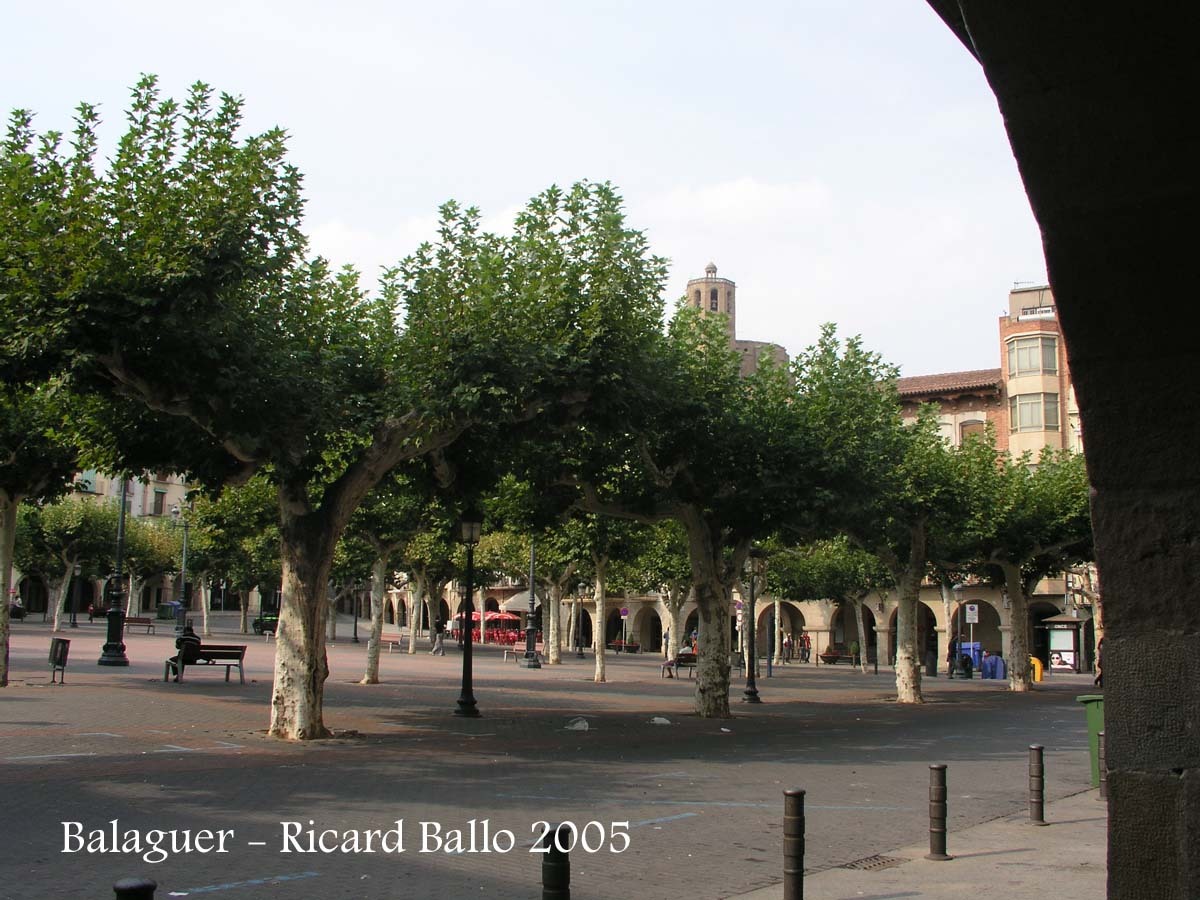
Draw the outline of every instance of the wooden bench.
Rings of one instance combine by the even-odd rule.
[[[506,663],[511,658],[519,662],[525,656],[526,650],[524,647],[513,647],[504,649],[503,654],[503,658]],[[536,656],[540,662],[544,662],[544,656],[539,652],[535,651]]]
[[[834,665],[839,662],[844,661],[854,666],[855,657],[847,653],[833,653],[826,651],[818,655],[820,659],[825,665]]]
[[[147,634],[155,634],[155,620],[148,617],[131,616],[124,619],[124,628],[128,629],[131,627],[144,627]]]
[[[689,652],[680,652],[675,660],[666,660],[662,665],[660,678],[673,677],[678,677],[678,673],[680,669],[687,669],[689,674],[689,678],[693,677],[697,662],[697,658],[696,654]]]
[[[182,682],[184,668],[209,666],[225,668],[225,681],[230,681],[230,670],[236,666],[239,671],[240,683],[244,684],[244,657],[247,649],[247,645],[206,645],[202,644],[197,651],[197,659],[193,661],[185,661],[180,653],[166,660],[164,671],[164,681],[168,681],[170,675],[174,672],[176,682]]]
[[[635,654],[640,652],[640,645],[636,642],[624,642],[619,640],[606,644],[607,649],[619,653],[623,652],[628,653]]]

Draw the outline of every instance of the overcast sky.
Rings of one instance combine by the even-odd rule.
[[[922,0],[799,0],[737,4],[667,0],[430,0],[426,2],[111,2],[13,3],[7,11],[0,63],[0,102],[36,111],[38,128],[66,127],[78,101],[98,103],[115,141],[130,88],[143,71],[158,74],[164,91],[179,97],[196,79],[245,98],[249,129],[281,125],[291,134],[291,157],[305,175],[308,232],[317,252],[373,275],[432,236],[438,204],[452,198],[478,207],[497,227],[531,196],[548,186],[584,179],[613,181],[626,200],[630,223],[646,231],[654,251],[671,258],[670,300],[711,261],[739,286],[739,337],[779,342],[793,352],[812,343],[822,322],[833,321],[910,375],[998,366],[997,322],[1014,282],[1044,282],[1045,270],[1039,239],[992,94],[976,64]]]

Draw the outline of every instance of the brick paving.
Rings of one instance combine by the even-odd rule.
[[[161,682],[163,659],[174,651],[170,634],[127,636],[129,669],[96,667],[104,635],[99,622],[62,634],[72,640],[66,686],[50,686],[46,657],[51,633],[38,623],[17,623],[11,656],[14,684],[0,694],[0,783],[5,794],[0,898],[106,895],[107,884],[133,873],[157,879],[161,896],[214,893],[233,898],[536,897],[540,860],[525,847],[538,820],[631,824],[628,851],[571,854],[575,898],[730,897],[780,880],[781,790],[799,786],[808,790],[808,868],[821,871],[924,839],[929,763],[950,765],[951,832],[979,826],[1023,809],[1028,744],[1046,745],[1049,799],[1066,798],[1087,789],[1086,730],[1073,696],[1087,691],[1088,679],[1059,678],[1027,696],[1010,695],[999,683],[926,679],[927,704],[903,708],[891,702],[891,671],[865,676],[840,667],[787,666],[761,681],[762,707],[737,706],[731,721],[700,720],[690,713],[694,681],[661,679],[656,656],[609,656],[607,685],[592,684],[593,660],[565,656],[564,665],[529,671],[502,660],[498,647],[476,647],[475,687],[483,718],[468,721],[453,716],[462,660],[451,644],[446,658],[383,652],[380,685],[359,686],[367,646],[342,640],[330,649],[325,712],[338,738],[299,745],[266,739],[274,644],[259,637],[217,633],[214,642],[248,644],[245,686],[204,671],[179,684]],[[124,828],[234,828],[238,840],[227,855],[181,854],[152,865],[131,854],[62,854],[62,821],[100,828],[115,817]],[[400,817],[407,840],[405,854],[279,853],[281,820],[338,830],[387,829]],[[513,832],[518,847],[507,853],[419,853],[421,821],[463,828],[472,818]],[[565,730],[576,716],[588,720],[588,731]]]

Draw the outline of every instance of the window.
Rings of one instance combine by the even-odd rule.
[[[712,288],[710,291],[710,311],[717,311],[719,307],[718,302],[718,289]]]
[[[1010,416],[1011,432],[1051,430],[1057,430],[1059,426],[1058,394],[1054,393],[1018,395],[1010,398]]]
[[[1057,339],[1050,336],[1034,336],[1014,339],[1008,342],[1009,377],[1031,374],[1057,374]]]
[[[152,515],[157,516],[163,516],[165,513],[165,508],[166,492],[161,490],[154,490],[152,511]]]
[[[702,293],[700,290],[696,290],[694,296],[694,304],[697,309],[702,308]]]
[[[976,435],[982,436],[986,434],[986,426],[983,421],[976,420],[972,421],[965,421],[960,424],[960,441],[965,441],[969,436]]]

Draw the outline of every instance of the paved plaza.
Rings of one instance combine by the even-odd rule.
[[[381,685],[360,686],[367,645],[343,639],[330,648],[324,715],[336,738],[300,745],[266,738],[274,643],[218,630],[214,643],[247,643],[246,684],[189,667],[184,684],[163,683],[163,660],[174,652],[169,625],[158,635],[127,635],[129,668],[98,667],[104,629],[99,622],[61,633],[72,641],[65,686],[50,685],[48,625],[15,622],[11,656],[14,684],[0,693],[0,778],[4,799],[0,898],[106,897],[117,878],[143,875],[159,882],[158,897],[299,898],[524,898],[540,896],[540,856],[529,852],[540,822],[573,822],[596,852],[571,853],[572,896],[577,900],[782,897],[782,791],[806,789],[806,898],[1055,897],[1059,900],[1104,896],[1105,813],[1090,785],[1084,714],[1073,697],[1091,690],[1087,676],[1056,676],[1027,695],[1012,695],[999,682],[924,679],[925,705],[897,706],[890,669],[866,677],[843,666],[789,665],[760,680],[762,706],[744,706],[737,675],[733,720],[702,720],[691,714],[693,681],[662,679],[657,655],[609,655],[607,685],[592,683],[594,661],[567,654],[562,666],[523,670],[493,647],[476,647],[475,683],[481,719],[454,717],[462,658],[451,643],[446,656],[381,653]],[[71,827],[105,848],[113,828],[147,839],[152,830],[188,832],[195,845],[152,864],[152,852],[62,852]],[[926,862],[929,769],[932,762],[948,765],[950,862]],[[1028,745],[1045,745],[1048,828],[1026,824]],[[309,833],[336,832],[334,852],[306,852]],[[225,853],[199,851],[205,830],[226,835]],[[404,852],[380,852],[388,833],[402,838]],[[444,852],[459,831],[465,852]]]

